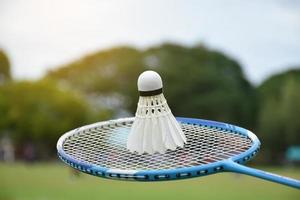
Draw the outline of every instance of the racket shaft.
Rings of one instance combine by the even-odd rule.
[[[241,165],[232,161],[228,162],[226,162],[225,167],[226,170],[233,172],[235,172],[252,176],[264,179],[270,181],[282,184],[296,188],[300,189],[300,181],[298,180],[287,177],[282,176],[271,173],[256,169]]]

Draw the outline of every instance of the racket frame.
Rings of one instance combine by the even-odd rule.
[[[228,159],[223,160],[207,164],[204,164],[197,166],[172,169],[154,170],[134,170],[112,169],[99,166],[78,160],[67,154],[63,149],[63,145],[65,140],[74,134],[78,133],[79,131],[92,129],[96,127],[108,125],[114,123],[128,122],[133,121],[134,118],[124,118],[95,123],[90,125],[83,126],[79,128],[70,131],[61,136],[57,144],[58,155],[61,160],[70,166],[85,173],[104,178],[123,180],[146,181],[158,181],[175,180],[203,176],[226,171],[236,171],[235,166],[231,163],[242,164],[253,158],[259,150],[260,146],[260,142],[256,135],[250,131],[241,127],[221,122],[200,119],[177,117],[176,119],[181,123],[205,126],[214,129],[227,130],[227,131],[246,136],[252,140],[252,146],[247,150]]]

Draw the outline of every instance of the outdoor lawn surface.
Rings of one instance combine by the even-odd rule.
[[[15,164],[0,164],[0,200],[26,200],[30,199],[35,200],[86,200],[101,199],[105,200],[118,199],[123,200],[128,199],[132,200],[136,199],[141,200],[157,200],[155,199],[172,200],[213,199],[232,200],[236,199],[243,200],[253,199],[258,200],[278,200],[300,200],[300,190],[243,175],[239,175],[231,173],[223,173],[202,177],[177,181],[157,182],[129,182],[104,179],[80,173],[79,177],[72,176],[70,168],[63,164],[55,163],[42,163],[30,165],[21,163]],[[300,168],[263,168],[264,170],[300,179]]]

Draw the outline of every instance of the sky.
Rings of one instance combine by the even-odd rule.
[[[259,84],[271,75],[285,71],[290,68],[300,67],[300,1],[294,0],[253,0],[249,1],[241,0],[212,0],[208,1],[196,0],[103,0],[0,0],[0,46],[8,55],[11,61],[13,76],[18,79],[37,79],[42,77],[48,70],[73,61],[90,53],[120,45],[130,45],[142,49],[165,42],[173,42],[190,46],[201,43],[210,48],[222,51],[236,60],[242,65],[244,73],[252,83]]]

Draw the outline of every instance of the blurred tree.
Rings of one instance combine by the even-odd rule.
[[[136,78],[144,69],[141,54],[137,49],[127,47],[112,48],[111,50],[103,51],[88,56],[78,61],[65,66],[57,70],[49,72],[48,77],[57,80],[71,87],[76,90],[82,91],[86,94],[93,105],[101,104],[105,107],[106,106],[114,108],[115,110],[119,110],[123,108],[133,110],[136,104],[138,96],[136,89]]]
[[[256,109],[255,96],[255,90],[245,78],[242,72],[241,68],[237,62],[219,52],[209,50],[203,46],[199,45],[191,48],[172,44],[164,44],[164,45],[147,50],[144,56],[151,62],[147,65],[160,72],[164,80],[165,85],[164,89],[170,106],[174,114],[182,116],[210,119],[228,122],[253,129]]]
[[[97,112],[91,109],[84,99],[78,94],[74,93],[69,90],[59,88],[55,83],[48,80],[42,80],[44,81],[32,82],[24,82],[8,83],[0,86],[0,111],[1,115],[0,124],[0,134],[9,134],[19,146],[27,142],[31,142],[37,145],[39,152],[48,155],[55,152],[55,145],[60,135],[67,131],[82,125],[90,123],[98,120],[110,118],[110,113],[107,111]]]
[[[116,48],[91,55],[55,71],[50,72],[47,77],[53,78],[69,85],[90,95],[108,95],[117,99],[121,99],[122,103],[114,107],[116,109],[124,108],[134,113],[136,109],[137,99],[138,96],[136,83],[138,75],[146,69],[152,69],[160,72],[163,78],[165,93],[172,110],[177,115],[191,117],[195,117],[206,118],[234,123],[250,128],[254,126],[255,102],[255,91],[245,78],[238,63],[219,52],[211,51],[202,46],[189,47],[185,47],[173,44],[165,44],[144,51],[140,51],[128,47]]]
[[[273,76],[267,80],[258,88],[260,101],[260,107],[258,115],[258,133],[264,145],[264,156],[268,162],[275,163],[282,161],[285,152],[290,145],[300,145],[300,126],[299,122],[300,116],[300,69],[297,70],[291,70],[284,73]]]
[[[0,84],[6,81],[6,80],[10,80],[11,78],[10,67],[10,63],[8,58],[4,51],[0,49]]]

